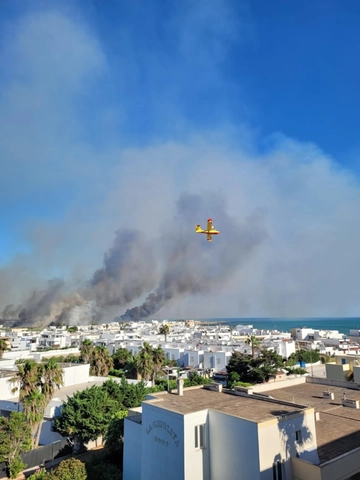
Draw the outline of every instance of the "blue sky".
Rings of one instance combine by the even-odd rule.
[[[4,287],[0,304],[17,303],[53,276],[65,277],[70,290],[88,279],[99,266],[119,227],[139,228],[151,220],[155,237],[164,224],[173,220],[178,196],[183,192],[207,194],[214,191],[226,201],[228,212],[239,221],[259,210],[267,210],[265,224],[270,239],[246,266],[238,269],[240,278],[247,267],[253,276],[249,290],[264,293],[243,293],[231,288],[208,307],[200,308],[198,300],[186,300],[190,305],[165,308],[164,315],[195,313],[203,317],[218,308],[213,316],[249,314],[354,314],[359,306],[352,286],[358,276],[352,259],[360,232],[356,205],[359,194],[359,89],[360,5],[356,0],[319,2],[201,0],[161,1],[108,0],[35,2],[14,0],[0,4],[0,156],[2,163],[0,186],[1,237],[0,242],[0,286]],[[338,278],[319,288],[326,266],[333,260]],[[327,303],[340,288],[340,275],[350,276],[344,293]],[[318,283],[310,289],[305,266],[316,270]],[[317,244],[326,241],[326,247],[320,255]],[[278,278],[271,287],[271,280],[274,269]],[[231,274],[233,285],[238,278]]]

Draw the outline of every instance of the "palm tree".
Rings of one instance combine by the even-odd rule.
[[[159,331],[159,333],[165,336],[165,343],[167,340],[167,335],[169,334],[170,330],[170,328],[168,324],[167,324],[160,326]]]
[[[0,341],[0,360],[3,356],[3,353],[7,350],[9,350],[8,343],[7,339],[1,338]]]
[[[41,365],[40,371],[42,384],[41,387],[41,391],[45,396],[47,405],[52,398],[56,390],[61,388],[64,384],[64,370],[60,367],[55,358],[50,358],[45,364]]]
[[[32,449],[37,448],[40,439],[41,423],[42,422],[45,410],[47,404],[45,395],[38,390],[34,390],[28,395],[24,398],[22,403],[23,407],[23,411],[27,421],[29,422],[31,429],[31,437]]]
[[[138,365],[137,356],[130,354],[126,363],[123,368],[123,370],[125,373],[125,377],[129,379],[137,379],[138,377]]]
[[[261,344],[261,340],[256,337],[253,335],[249,336],[248,337],[245,341],[246,346],[247,345],[250,345],[252,350],[252,358],[255,358],[255,350],[257,350],[260,348]]]
[[[166,360],[166,356],[163,350],[159,345],[156,349],[155,347],[152,352],[153,360],[154,367],[153,368],[152,381],[154,385],[156,378],[158,375],[163,369]]]
[[[37,363],[33,360],[27,360],[23,363],[17,364],[18,371],[15,373],[14,377],[10,378],[8,382],[13,385],[12,393],[19,391],[19,402],[21,402],[37,388],[39,387],[38,380],[38,368]]]
[[[148,381],[153,375],[154,367],[153,354],[153,350],[151,346],[145,341],[142,348],[141,346],[137,359],[138,372],[144,380]]]
[[[44,414],[47,405],[53,396],[56,389],[63,385],[63,369],[59,367],[55,359],[51,359],[45,364],[38,364],[33,360],[27,360],[22,363],[17,364],[18,370],[14,376],[7,381],[14,386],[12,392],[19,391],[19,401],[22,405],[25,416],[31,426],[32,434],[32,447],[37,448],[40,437],[41,424]]]
[[[94,349],[94,345],[92,341],[88,339],[85,339],[82,343],[80,347],[80,355],[79,359],[81,363],[89,363],[90,361],[91,356]]]
[[[113,366],[113,360],[105,346],[101,345],[94,348],[90,359],[91,365],[91,373],[96,376],[107,376],[110,370]]]

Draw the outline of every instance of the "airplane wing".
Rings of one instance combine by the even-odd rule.
[[[218,230],[216,230],[212,223],[212,219],[210,217],[207,222],[207,226],[206,230],[202,229],[200,225],[196,225],[196,233],[203,233],[207,235],[207,241],[211,242],[212,240],[212,235],[216,235],[220,233]]]

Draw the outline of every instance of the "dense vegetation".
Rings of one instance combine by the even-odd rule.
[[[9,418],[0,417],[0,463],[6,463],[10,478],[15,478],[26,466],[19,455],[31,449],[31,430],[30,426],[26,421],[25,415],[20,412],[12,412]]]
[[[17,364],[18,370],[13,377],[8,380],[13,386],[12,393],[19,392],[19,400],[22,404],[24,416],[31,429],[31,444],[32,448],[36,448],[39,442],[41,429],[41,425],[46,407],[57,389],[63,385],[63,369],[59,367],[55,359],[50,358],[46,363],[39,364],[32,360],[27,360]]]
[[[304,350],[300,350],[291,355],[287,361],[271,350],[267,350],[261,349],[261,344],[258,342],[252,342],[251,336],[248,343],[252,348],[251,355],[234,351],[230,359],[227,367],[228,377],[228,385],[230,388],[241,383],[253,384],[260,383],[268,380],[270,376],[275,374],[279,368],[286,370],[288,374],[304,374],[308,373],[305,369],[297,366],[298,361],[309,363],[311,358],[313,363],[319,362],[319,353],[316,351],[311,352]],[[255,357],[256,349],[259,355]]]
[[[320,359],[320,355],[318,351],[316,350],[308,351],[310,350],[301,349],[295,352],[296,353],[291,354],[288,360],[288,365],[295,365],[299,362],[303,363],[315,363],[319,361]]]

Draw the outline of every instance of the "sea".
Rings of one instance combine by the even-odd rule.
[[[355,329],[360,330],[360,317],[332,317],[330,318],[219,318],[195,319],[204,323],[229,325],[234,327],[237,325],[253,325],[254,328],[264,330],[277,330],[281,332],[289,332],[293,328],[305,327],[320,330],[336,330],[346,335],[350,335],[350,329]]]

